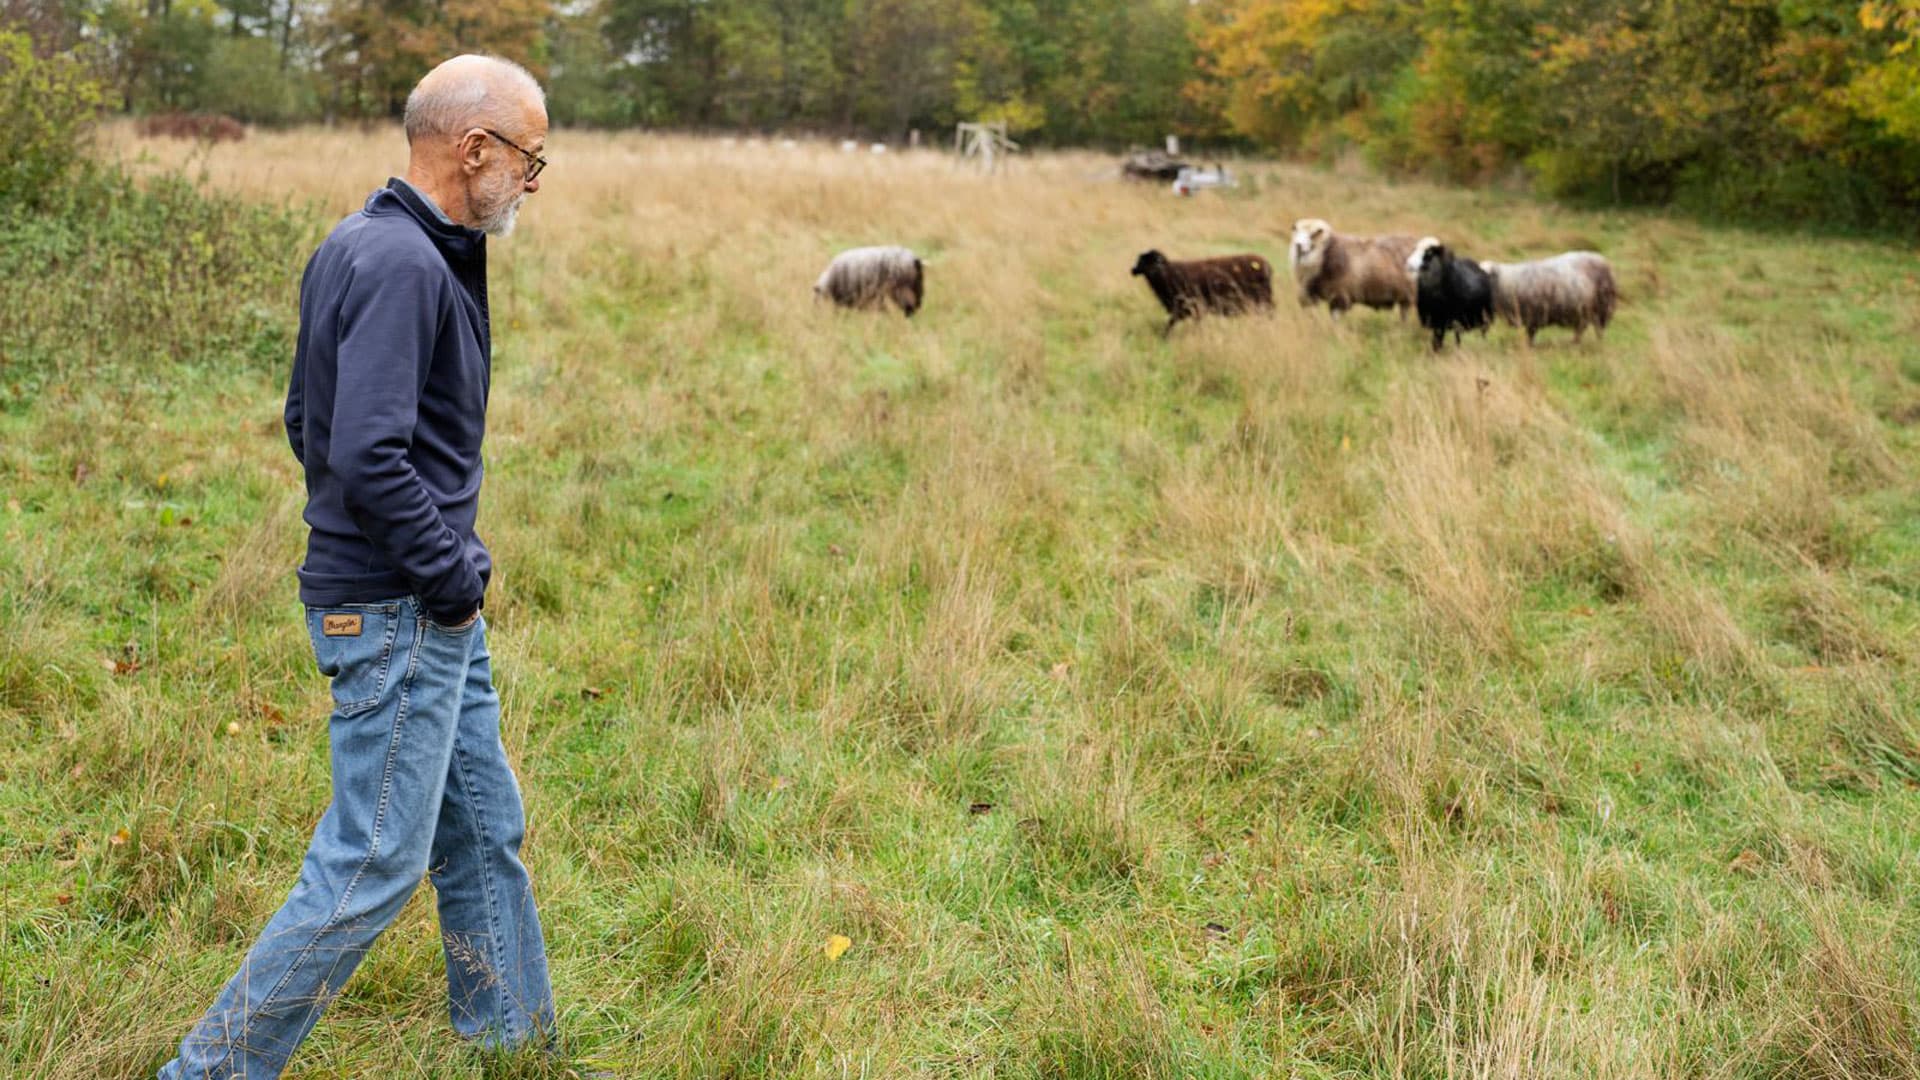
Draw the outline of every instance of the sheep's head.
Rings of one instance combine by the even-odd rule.
[[[1167,265],[1168,261],[1164,254],[1156,249],[1140,254],[1130,273],[1134,276],[1150,276],[1154,273],[1161,270]]]
[[[1406,261],[1405,267],[1409,275],[1417,278],[1425,261],[1426,253],[1433,248],[1440,246],[1439,240],[1431,235],[1420,239],[1416,244],[1411,254]]]
[[[1419,260],[1416,275],[1417,280],[1420,284],[1430,287],[1438,286],[1446,266],[1452,257],[1448,248],[1436,240],[1429,244],[1423,242],[1423,246],[1415,252]]]
[[[1309,218],[1299,220],[1294,224],[1289,249],[1289,261],[1297,269],[1305,265],[1316,265],[1333,238],[1333,229],[1326,220]]]
[[[895,282],[890,289],[891,298],[902,310],[907,317],[911,318],[922,305],[924,296],[924,262],[916,257],[914,261],[912,276]]]

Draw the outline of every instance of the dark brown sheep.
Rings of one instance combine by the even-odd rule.
[[[1271,264],[1262,256],[1246,254],[1191,261],[1172,261],[1156,249],[1140,255],[1131,274],[1144,277],[1170,318],[1161,334],[1165,337],[1180,320],[1207,314],[1234,315],[1273,305]]]

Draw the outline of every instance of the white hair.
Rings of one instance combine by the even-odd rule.
[[[545,94],[538,82],[523,66],[504,58],[470,53],[445,62],[441,67],[454,64],[473,69],[466,77],[433,79],[432,74],[422,79],[410,93],[404,110],[404,130],[409,143],[427,135],[451,135],[476,127],[502,126],[511,119],[508,111],[513,104],[503,90],[521,90],[545,107]]]

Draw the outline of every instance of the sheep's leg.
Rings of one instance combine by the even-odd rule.
[[[1529,348],[1535,347],[1535,337],[1538,327],[1528,324],[1525,329],[1527,344]]]

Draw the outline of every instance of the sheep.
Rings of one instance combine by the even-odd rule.
[[[1414,238],[1398,235],[1374,237],[1346,236],[1335,232],[1325,220],[1308,218],[1294,223],[1289,258],[1299,289],[1299,300],[1302,307],[1325,301],[1336,318],[1356,303],[1378,309],[1397,308],[1403,320],[1415,300],[1412,280],[1403,267],[1415,246]]]
[[[1432,332],[1432,348],[1437,353],[1443,346],[1447,332],[1451,329],[1458,345],[1465,329],[1479,329],[1484,334],[1493,321],[1494,309],[1492,282],[1489,273],[1473,260],[1456,255],[1436,238],[1427,237],[1420,240],[1406,263],[1406,269],[1415,282],[1417,312],[1421,326]]]
[[[1122,178],[1132,180],[1165,183],[1177,180],[1180,169],[1188,167],[1189,163],[1158,150],[1130,153],[1120,166]]]
[[[1191,261],[1172,261],[1156,249],[1140,254],[1130,273],[1145,279],[1170,318],[1161,333],[1164,338],[1180,320],[1208,313],[1235,315],[1254,308],[1273,307],[1271,265],[1263,256],[1246,254]]]
[[[909,319],[922,307],[924,296],[924,263],[909,249],[897,246],[850,248],[833,259],[814,285],[815,296],[829,299],[841,307],[868,309],[884,307],[891,300]]]
[[[1537,261],[1511,264],[1487,263],[1483,265],[1492,278],[1495,312],[1510,324],[1524,328],[1529,346],[1533,344],[1537,330],[1554,325],[1573,329],[1576,344],[1590,325],[1602,338],[1618,304],[1618,291],[1610,263],[1601,255],[1588,251],[1574,251]]]

